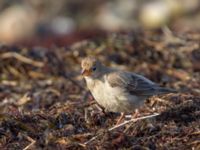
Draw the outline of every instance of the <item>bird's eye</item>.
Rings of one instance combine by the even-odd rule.
[[[96,69],[96,67],[93,67],[92,70],[95,71]]]

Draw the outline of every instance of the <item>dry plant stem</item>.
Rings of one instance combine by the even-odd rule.
[[[108,129],[108,131],[112,131],[129,123],[134,122],[141,120],[144,120],[145,119],[154,117],[160,115],[159,113],[154,113],[156,114],[141,117],[137,118],[134,118],[130,120],[124,122],[120,124],[116,125],[115,126]],[[86,145],[98,138],[101,134],[93,137],[89,140],[84,143]]]
[[[30,137],[28,136],[25,137],[29,140],[28,141],[32,142],[30,144],[26,146],[23,150],[28,150],[30,148],[32,148],[30,147],[34,145],[36,141]]]
[[[43,67],[44,65],[44,63],[43,62],[39,62],[26,57],[22,55],[15,52],[8,52],[1,54],[0,58],[1,57],[3,59],[10,58],[14,58],[24,63],[26,63],[32,65],[36,67]]]
[[[109,129],[108,131],[111,131],[125,125],[129,123],[138,121],[139,120],[144,120],[145,119],[154,117],[159,115],[160,114],[156,113],[155,114],[147,116],[140,117],[138,118],[134,118],[130,120],[126,121],[124,121],[124,122]]]
[[[182,39],[181,39],[173,34],[173,33],[169,28],[168,26],[164,26],[163,28],[162,26],[162,30],[164,34],[166,39],[166,43],[168,44],[172,43],[173,44],[182,44],[186,42]]]

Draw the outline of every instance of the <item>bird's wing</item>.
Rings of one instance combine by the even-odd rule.
[[[118,87],[124,90],[130,94],[134,95],[143,96],[151,96],[158,93],[155,92],[158,90],[156,90],[159,86],[154,83],[151,81],[142,76],[136,74],[125,72],[115,72],[108,74],[107,78],[108,82],[109,83],[111,87]]]

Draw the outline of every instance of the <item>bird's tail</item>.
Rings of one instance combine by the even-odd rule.
[[[177,91],[173,89],[162,87],[158,87],[156,90],[157,93],[160,94],[174,93],[177,93]]]

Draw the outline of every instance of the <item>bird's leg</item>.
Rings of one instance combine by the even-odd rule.
[[[122,113],[121,114],[118,120],[117,121],[116,125],[120,124],[125,115],[126,114]]]
[[[132,116],[132,118],[137,118],[139,115],[139,110],[137,109],[135,109],[135,111]]]

